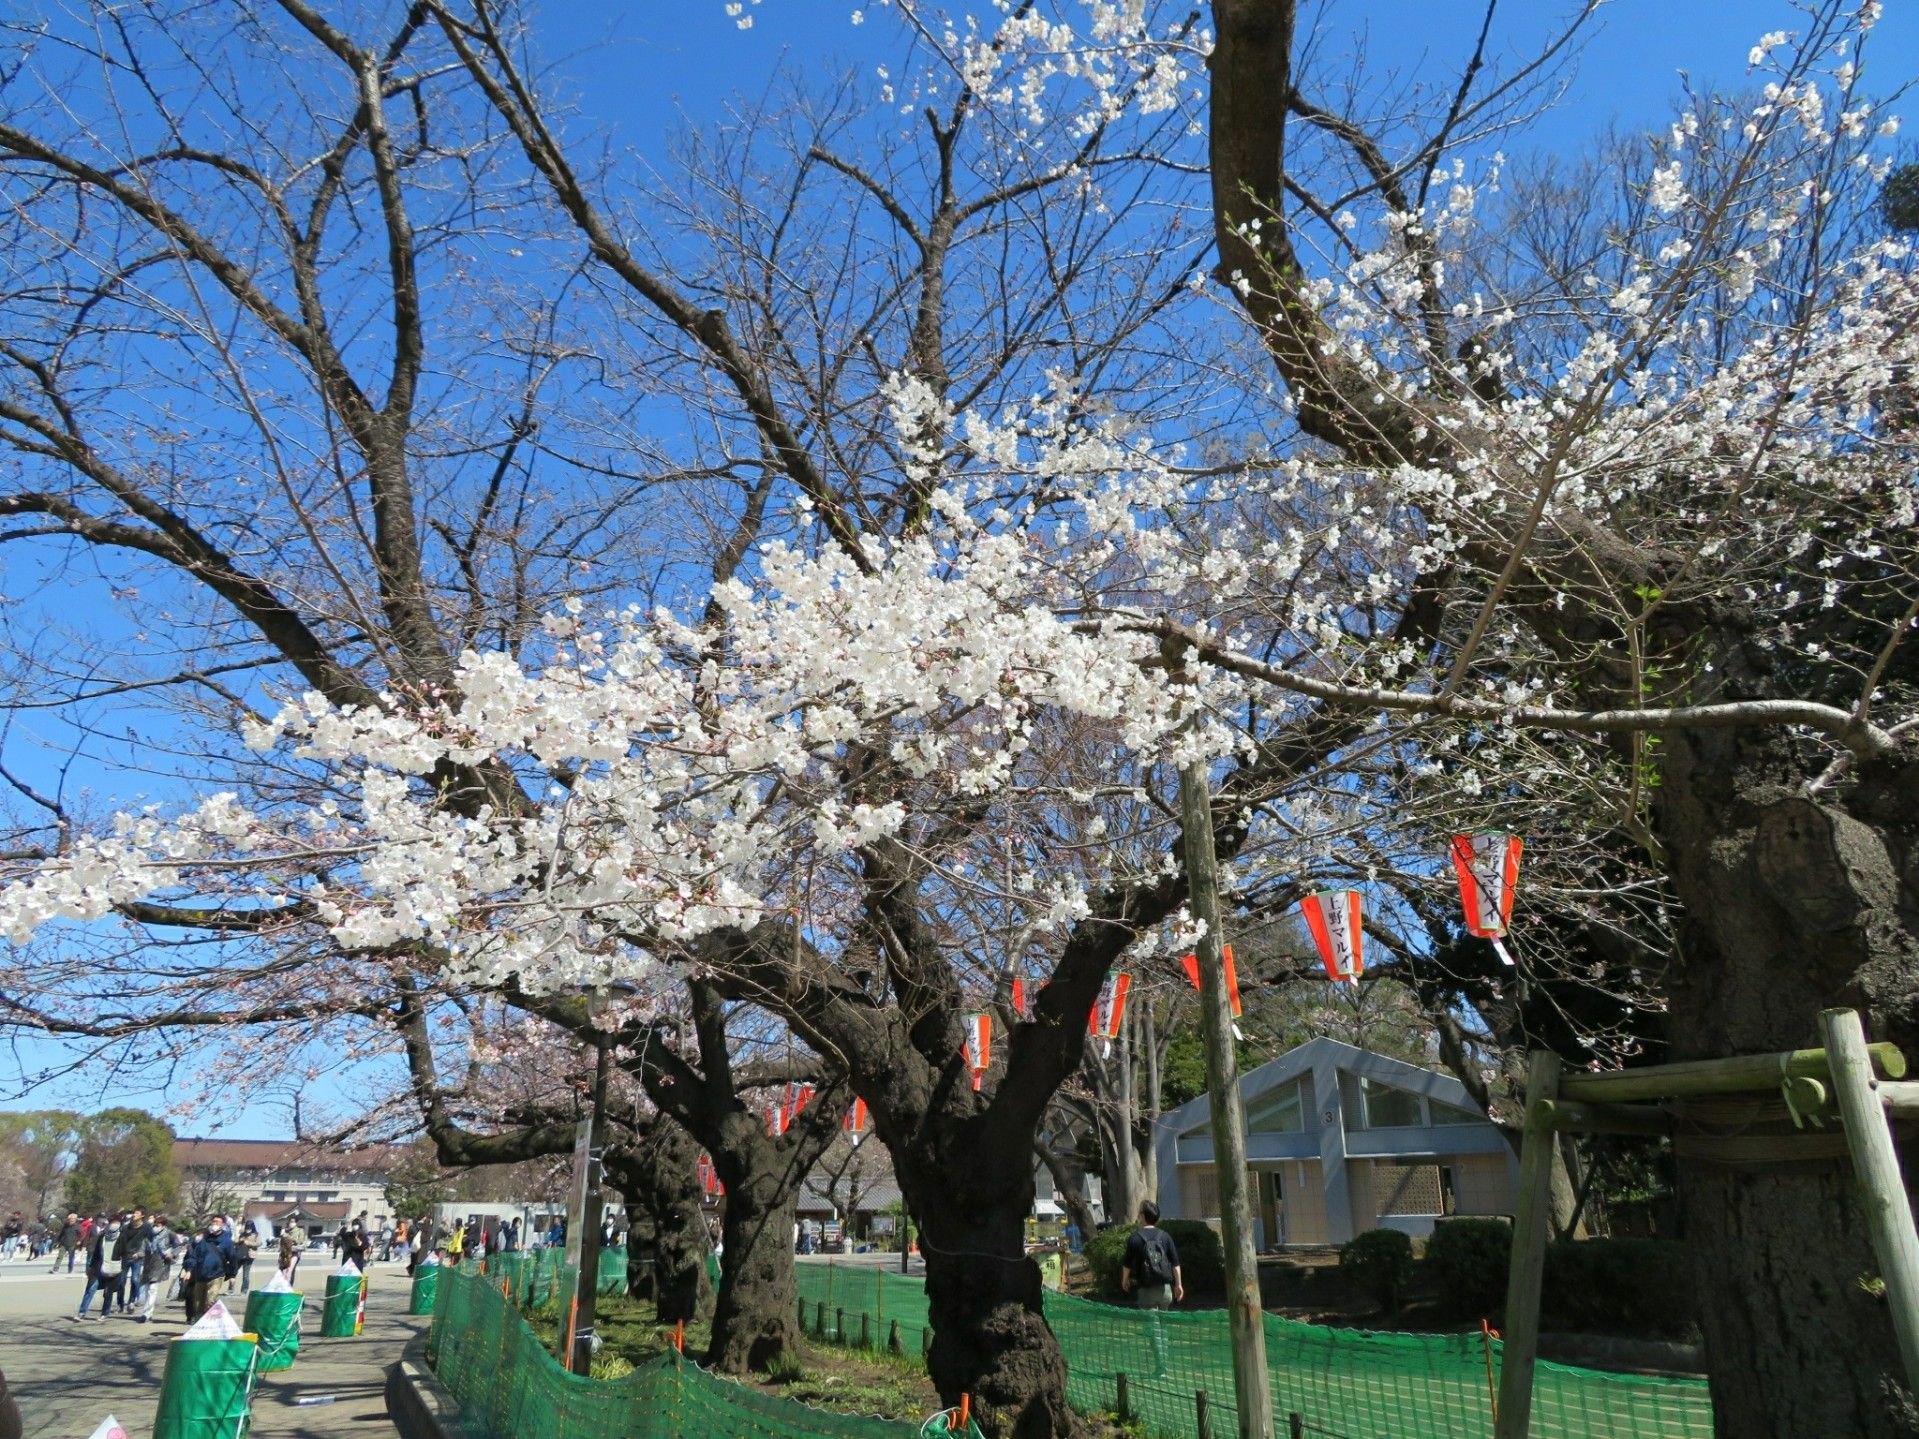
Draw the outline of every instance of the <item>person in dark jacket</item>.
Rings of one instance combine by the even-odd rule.
[[[80,1223],[76,1213],[69,1212],[59,1232],[54,1248],[54,1261],[49,1273],[58,1272],[62,1255],[66,1258],[67,1272],[72,1273],[76,1252],[80,1250],[82,1242]]]
[[[120,1268],[120,1282],[114,1297],[118,1299],[122,1316],[128,1318],[132,1309],[140,1304],[143,1297],[145,1250],[152,1233],[143,1209],[135,1208],[123,1219],[120,1236],[115,1245],[114,1256]]]
[[[186,1313],[189,1325],[198,1320],[210,1305],[215,1291],[237,1264],[231,1238],[227,1233],[224,1217],[216,1215],[208,1220],[202,1232],[189,1247],[184,1260]]]
[[[341,1252],[342,1263],[351,1262],[362,1274],[367,1270],[370,1257],[371,1244],[365,1229],[356,1221],[352,1228],[346,1231]]]

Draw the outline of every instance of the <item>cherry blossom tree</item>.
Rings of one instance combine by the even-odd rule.
[[[1449,87],[1395,111],[1366,88],[1316,94],[1292,4],[1218,0],[1211,19],[1144,6],[1023,7],[972,26],[901,6],[917,127],[860,150],[836,106],[714,142],[663,216],[575,161],[533,82],[509,11],[429,0],[381,43],[353,40],[297,0],[283,14],[351,80],[352,119],[331,163],[220,174],[266,196],[360,179],[385,237],[365,255],[394,304],[385,402],[369,402],[298,263],[320,230],[290,225],[291,277],[239,263],[162,196],[160,173],[196,147],[101,157],[14,124],[0,138],[38,205],[95,200],[313,380],[371,545],[332,630],[215,544],[99,443],[67,353],[41,333],[15,358],[32,400],[0,413],[16,451],[73,479],[67,494],[23,488],[0,513],[39,517],[14,537],[131,547],[194,578],[280,673],[222,712],[245,783],[194,782],[187,801],[82,823],[55,805],[0,889],[0,928],[20,942],[123,922],[430,962],[436,979],[557,1016],[586,988],[683,974],[699,1004],[766,1010],[866,1100],[925,1239],[937,1385],[1003,1434],[1069,1434],[1061,1364],[1022,1245],[1036,1133],[1086,1051],[1086,1017],[1113,967],[1190,947],[1171,786],[1180,764],[1208,760],[1232,907],[1283,910],[1320,877],[1355,876],[1417,915],[1445,885],[1431,837],[1509,809],[1560,852],[1529,868],[1607,931],[1639,933],[1639,898],[1667,882],[1680,917],[1662,987],[1679,1055],[1799,1045],[1823,1003],[1861,1002],[1883,1034],[1910,1044],[1913,544],[1911,255],[1901,239],[1848,242],[1883,170],[1861,62],[1876,6],[1814,5],[1799,33],[1760,41],[1752,98],[1697,97],[1629,175],[1610,225],[1529,251],[1502,208],[1492,138],[1519,118],[1586,11],[1537,60],[1500,70],[1479,40]],[[407,188],[439,148],[399,149],[387,102],[465,87],[474,152],[516,178],[501,193],[703,423],[664,470],[714,503],[707,544],[622,593],[535,601],[448,644],[411,486],[423,295]],[[1680,1151],[1711,1352],[1723,1433],[1858,1416],[1860,1433],[1899,1432],[1890,1336],[1839,1282],[1870,1262],[1841,1171],[1731,1171]],[[1601,1059],[1634,1042],[1643,973],[1610,1037],[1540,980],[1553,955],[1528,953],[1482,986],[1493,1009],[1547,995]],[[1018,976],[1036,995],[972,1088],[962,1037]],[[53,290],[109,305],[145,248],[100,244],[124,257]],[[688,1053],[639,1045],[650,1094],[695,1092]],[[1809,1324],[1846,1340],[1846,1367],[1804,1348]],[[1576,894],[1577,857],[1604,853],[1602,893]],[[704,1079],[725,1068],[700,1030]]]

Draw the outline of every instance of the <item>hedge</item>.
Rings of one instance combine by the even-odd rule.
[[[1205,1221],[1166,1219],[1157,1226],[1173,1240],[1179,1256],[1183,1287],[1189,1292],[1216,1292],[1224,1289],[1223,1252],[1218,1234]],[[1098,1232],[1085,1244],[1084,1253],[1099,1293],[1115,1297],[1121,1295],[1120,1275],[1126,1242],[1138,1225],[1114,1225]]]

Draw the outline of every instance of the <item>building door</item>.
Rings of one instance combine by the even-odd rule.
[[[1276,1168],[1255,1171],[1257,1180],[1258,1216],[1261,1226],[1261,1248],[1267,1250],[1279,1248],[1284,1244],[1284,1197],[1280,1171]]]

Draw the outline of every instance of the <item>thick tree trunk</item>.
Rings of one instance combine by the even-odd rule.
[[[709,1241],[697,1176],[698,1143],[677,1123],[662,1115],[655,1119],[641,1144],[609,1156],[608,1169],[624,1196],[651,1218],[653,1231],[653,1293],[660,1323],[697,1322],[712,1315],[715,1295],[706,1264]]]
[[[1671,985],[1672,1052],[1677,1059],[1817,1045],[1818,1010],[1840,1004],[1861,1007],[1874,1038],[1891,1039],[1919,1058],[1919,844],[1919,766],[1889,761],[1839,802],[1806,799],[1792,782],[1804,767],[1786,762],[1786,737],[1762,733],[1713,732],[1670,737],[1660,800],[1661,831],[1687,917]],[[1718,1433],[1726,1439],[1827,1433],[1878,1439],[1919,1434],[1919,1409],[1901,1369],[1886,1308],[1860,1282],[1877,1272],[1844,1150],[1783,1162],[1731,1151],[1704,1121],[1676,1142],[1685,1237],[1699,1291]],[[1769,1135],[1806,1146],[1783,1119],[1737,1126],[1748,1143]]]
[[[714,1311],[712,1340],[705,1360],[710,1367],[729,1374],[763,1370],[798,1342],[793,1244],[799,1185],[783,1181],[780,1173],[758,1168],[728,1181],[722,1227],[721,1284]]]
[[[928,1369],[943,1402],[954,1406],[967,1394],[986,1432],[1000,1439],[1065,1439],[1079,1431],[1065,1397],[1066,1365],[1043,1313],[1040,1267],[1025,1254],[1024,1229],[1034,1201],[1031,1148],[976,1143],[972,1125],[963,1133],[949,1133],[928,1153],[910,1154],[904,1164],[896,1151],[896,1172],[921,1229],[921,1247],[927,1266],[926,1290],[934,1334]],[[935,1114],[927,1126],[958,1130],[953,1120]],[[942,1162],[946,1153],[971,1155],[964,1166]]]

